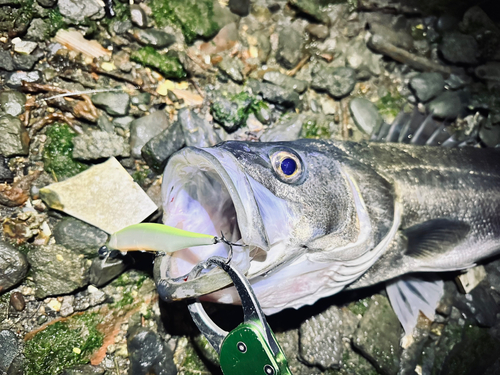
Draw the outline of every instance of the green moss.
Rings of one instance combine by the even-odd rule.
[[[67,124],[55,123],[46,130],[47,140],[43,152],[43,158],[45,171],[52,173],[59,179],[73,176],[87,169],[89,167],[82,163],[76,161],[72,159],[73,144],[72,140],[76,135],[69,127]]]
[[[24,375],[56,375],[60,374],[62,370],[79,364],[85,364],[89,362],[91,354],[102,345],[104,335],[98,331],[96,327],[100,320],[98,315],[94,313],[76,316],[65,321],[61,322],[56,322],[37,334],[30,340],[26,344],[24,353],[26,357]]]
[[[365,298],[356,302],[352,302],[347,306],[350,311],[357,315],[364,315],[368,308],[370,303],[370,298]]]
[[[171,53],[161,54],[152,47],[150,46],[146,46],[131,54],[131,59],[142,64],[142,65],[150,67],[158,71],[166,78],[185,78],[187,75],[178,57]]]
[[[327,139],[331,137],[331,132],[330,127],[328,121],[321,121],[317,119],[308,119],[303,125],[301,135],[303,138],[322,139]]]
[[[215,21],[215,17],[212,0],[152,0],[150,5],[153,12],[153,16],[158,26],[163,27],[170,24],[177,25],[182,31],[187,43],[191,43],[199,36],[206,38],[213,36],[218,31],[220,27]]]
[[[60,28],[61,29],[65,28],[68,26],[65,22],[63,17],[60,12],[58,7],[55,8],[51,9],[50,8],[48,15],[48,23],[50,27],[50,36],[54,36]]]
[[[149,169],[139,169],[141,170],[136,170],[132,175],[133,180],[142,186],[142,185],[145,181],[147,178],[150,171]]]
[[[122,294],[122,298],[118,301],[113,304],[112,307],[115,308],[121,309],[126,306],[129,305],[130,305],[134,302],[134,298],[131,293],[130,291],[127,291]]]
[[[221,98],[214,100],[211,106],[211,113],[216,121],[223,125],[227,131],[234,131],[239,127],[245,125],[248,116],[252,113],[258,116],[258,112],[262,109],[269,109],[266,103],[247,92],[242,92],[232,95],[222,94]]]
[[[397,115],[403,108],[407,101],[397,92],[394,94],[389,93],[379,99],[376,105],[381,115],[387,122],[391,123]]]

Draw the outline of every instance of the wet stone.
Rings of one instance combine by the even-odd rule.
[[[300,342],[299,343],[299,350],[300,356],[307,365],[318,366],[324,369],[333,368],[339,368],[342,362],[344,351],[344,340],[350,340],[358,322],[358,318],[349,310],[333,306],[325,311],[304,321],[301,325],[299,331]],[[330,328],[335,327],[335,329]]]
[[[249,80],[248,85],[252,90],[253,94],[260,94],[264,100],[268,101],[268,102],[284,106],[285,107],[293,107],[298,108],[300,105],[300,98],[297,92],[273,84],[267,83],[262,82],[254,80]]]
[[[476,321],[480,326],[487,327],[491,327],[498,323],[496,315],[498,310],[496,302],[489,291],[491,288],[487,281],[483,281],[475,288],[467,294],[458,294],[454,305],[466,315],[469,320]]]
[[[92,307],[99,305],[103,303],[107,300],[108,296],[104,292],[92,285],[89,285],[85,291],[79,292],[75,295],[75,298],[73,303],[73,307],[75,311],[84,311]]]
[[[130,139],[131,155],[136,158],[141,158],[141,150],[148,141],[159,134],[169,126],[168,117],[164,111],[159,110],[147,116],[142,117],[133,121],[130,126]]]
[[[285,117],[263,134],[260,141],[266,142],[291,141],[299,139],[305,119],[305,115],[301,114],[292,114]]]
[[[409,84],[411,88],[420,102],[426,102],[434,98],[444,90],[444,79],[440,73],[422,73],[417,75],[410,80]]]
[[[9,51],[0,50],[0,69],[7,71],[10,71],[14,70],[14,64],[13,59]]]
[[[140,94],[134,95],[131,99],[131,103],[135,105],[141,105],[139,104],[149,105],[151,100],[151,94],[147,93],[138,93]]]
[[[8,114],[0,117],[0,134],[2,134],[2,142],[0,142],[0,154],[6,157],[18,155],[27,155],[29,150],[29,137],[25,127],[18,118]]]
[[[107,131],[92,131],[92,132],[80,135],[73,138],[73,158],[84,160],[93,160],[115,156],[119,156],[128,157],[130,154],[130,147],[124,138],[118,135],[106,132]]]
[[[175,43],[175,36],[171,34],[165,32],[161,30],[152,29],[142,30],[140,29],[133,32],[134,37],[143,45],[150,45],[160,49],[167,47],[174,43]]]
[[[237,130],[239,127],[244,125],[248,116],[247,111],[252,102],[252,97],[241,97],[237,100],[233,100],[222,95],[218,95],[212,102],[211,109],[211,113],[215,121],[217,121],[227,132],[231,133]]]
[[[114,133],[114,126],[112,122],[110,121],[106,115],[102,115],[98,118],[97,123],[97,124],[100,129],[101,130],[110,133]]]
[[[43,81],[43,76],[41,72],[37,70],[28,72],[22,71],[18,71],[10,73],[5,76],[5,84],[10,87],[17,89],[22,86],[22,81],[25,81],[29,83],[37,83]]]
[[[37,47],[38,46],[36,42],[19,40],[19,38],[15,38],[13,41],[13,51],[22,54],[31,54]]]
[[[72,217],[68,217],[58,222],[53,229],[53,235],[56,243],[74,251],[87,255],[95,255],[100,247],[106,243],[108,236],[105,232],[91,225]]]
[[[128,263],[120,258],[112,259],[108,258],[105,263],[104,260],[99,258],[93,258],[89,273],[89,280],[91,284],[97,287],[101,287],[118,276],[125,271],[128,267]]]
[[[321,4],[328,4],[324,2],[312,0],[291,0],[290,3],[296,7],[301,11],[305,13],[319,21],[323,23],[329,23],[329,19],[328,15],[322,7]]]
[[[353,119],[358,128],[366,134],[371,135],[375,130],[379,129],[383,122],[383,120],[377,109],[376,105],[370,101],[364,98],[356,98],[351,100],[349,104],[349,108]]]
[[[26,34],[26,39],[33,40],[39,42],[45,41],[50,37],[51,27],[49,23],[42,19],[37,18],[32,20]]]
[[[52,8],[57,2],[57,0],[37,0],[37,3],[43,7],[50,8]]]
[[[428,111],[438,118],[449,119],[454,119],[461,115],[464,110],[462,102],[459,93],[456,92],[446,91],[433,100],[427,104]]]
[[[350,94],[354,88],[356,83],[356,74],[354,70],[350,68],[340,67],[338,68],[323,68],[315,72],[311,85],[314,89],[325,91],[334,98],[338,99],[346,96]]]
[[[402,350],[399,343],[403,331],[397,317],[393,311],[387,298],[380,295],[374,295],[368,308],[360,322],[358,327],[354,334],[353,345],[381,371],[385,374],[392,375],[397,374],[399,367],[399,359]]]
[[[97,0],[88,0],[84,2],[77,0],[59,0],[58,3],[59,10],[62,15],[70,20],[70,21],[78,23],[83,23],[87,17],[95,20],[103,18],[105,15],[105,11],[104,9]]]
[[[216,145],[221,141],[214,129],[212,125],[199,116],[194,111],[184,108],[178,111],[178,120],[180,123],[183,130],[186,146],[201,147],[210,147]]]
[[[76,366],[66,369],[60,374],[58,375],[104,375],[106,371],[103,367],[99,366],[95,366],[88,364],[90,365],[80,365]]]
[[[115,117],[112,122],[113,126],[120,128],[124,130],[129,130],[132,122],[136,119],[135,118],[131,116],[124,116],[122,117]]]
[[[454,33],[448,33],[444,35],[442,40],[438,47],[440,52],[447,61],[457,64],[465,64],[472,65],[477,64],[478,45],[474,37],[456,32]]]
[[[231,12],[238,15],[242,17],[244,17],[248,15],[250,11],[250,0],[229,0],[228,6]]]
[[[14,247],[5,242],[0,241],[0,294],[11,287],[17,284],[24,279],[28,269],[28,262],[25,256]]]
[[[0,373],[6,374],[9,369],[15,358],[21,351],[18,340],[16,336],[12,331],[8,330],[2,330],[0,333]]]
[[[68,294],[87,285],[88,281],[88,269],[91,263],[85,259],[78,253],[57,244],[51,245],[43,245],[28,253],[28,260],[33,271],[33,279],[36,285],[35,294],[35,298],[43,298],[50,296]]]
[[[19,292],[12,292],[10,296],[10,305],[17,311],[23,311],[26,305],[26,303],[23,294]]]
[[[499,82],[500,82],[500,62],[488,62],[487,64],[483,65],[480,66],[475,69],[475,73],[478,78],[490,81]]]
[[[5,182],[9,183],[13,182],[14,176],[13,172],[9,169],[7,161],[1,154],[0,157],[0,183],[5,183]]]
[[[491,125],[491,121],[485,121],[481,126],[479,133],[479,138],[486,146],[490,147],[494,147],[500,143],[500,124]]]
[[[141,153],[143,158],[150,167],[157,173],[162,173],[169,157],[175,152],[182,148],[185,144],[185,139],[183,130],[179,120],[148,141],[142,148]]]
[[[312,36],[320,40],[322,40],[326,39],[329,35],[329,29],[326,25],[316,24],[310,24],[306,27],[306,31]]]
[[[371,74],[377,76],[381,74],[382,71],[380,65],[381,56],[373,53],[367,48],[366,43],[363,39],[358,39],[352,42],[348,47],[346,51],[346,61],[349,67],[353,69],[357,72],[358,79],[369,79]]]
[[[244,68],[244,64],[240,59],[227,56],[225,56],[219,64],[218,66],[220,70],[226,74],[230,78],[234,81],[238,83],[242,83],[244,78],[242,72]]]
[[[24,112],[25,108],[24,106],[26,102],[26,97],[23,93],[16,91],[2,91],[0,94],[0,107],[2,111],[9,115],[13,116],[17,116]]]
[[[130,8],[131,22],[135,25],[141,28],[143,28],[147,26],[148,22],[147,16],[145,12],[140,5],[136,4],[132,4],[134,5],[130,5]]]
[[[74,313],[73,303],[74,303],[75,298],[73,295],[69,295],[64,297],[62,303],[61,302],[61,307],[59,312],[62,317],[66,317]]]
[[[173,353],[166,344],[159,336],[158,334],[146,328],[131,325],[128,330],[127,335],[127,346],[130,362],[130,366],[129,373],[136,375],[147,375],[153,373],[157,375],[172,375],[177,374],[177,370],[173,360]]]
[[[15,68],[19,70],[29,70],[33,69],[35,65],[42,56],[43,55],[37,54],[35,53],[30,55],[16,54],[13,59]]]
[[[133,26],[131,21],[129,20],[122,21],[116,20],[118,21],[113,22],[112,27],[114,32],[119,35],[128,33],[129,29],[130,31],[132,27]],[[142,42],[141,40],[138,41]]]
[[[92,100],[93,104],[105,110],[109,115],[116,116],[122,116],[127,115],[129,110],[130,96],[126,93],[105,92],[103,93],[99,93],[92,96]]]
[[[306,90],[308,85],[307,82],[293,78],[279,72],[266,72],[263,77],[264,80],[287,89],[289,90],[293,90],[299,93],[302,93]]]
[[[276,59],[283,67],[287,69],[291,69],[295,67],[299,62],[302,55],[302,50],[304,42],[303,38],[300,32],[290,26],[283,28],[279,34],[279,40],[277,54]]]

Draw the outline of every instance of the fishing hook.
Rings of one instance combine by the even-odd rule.
[[[230,242],[224,235],[222,231],[221,232],[221,237],[215,237],[214,239],[216,244],[221,242],[226,244],[229,248],[228,256],[225,263],[227,265],[229,265],[233,257],[234,252],[233,247],[234,246],[241,246],[239,247],[246,246],[242,244],[238,244]]]

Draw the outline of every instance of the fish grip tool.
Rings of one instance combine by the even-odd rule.
[[[229,333],[215,324],[208,315],[199,301],[190,304],[188,308],[194,322],[220,356],[220,365],[224,375],[293,375],[289,369],[287,360],[280,346],[268,324],[256,297],[248,281],[241,272],[231,266],[225,258],[214,256],[198,264],[190,273],[189,277],[197,277],[202,270],[215,266],[219,267],[230,276],[239,295],[242,303],[244,321]]]

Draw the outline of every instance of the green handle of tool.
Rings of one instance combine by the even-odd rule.
[[[257,323],[246,322],[241,324],[229,333],[225,338],[221,346],[220,353],[220,365],[224,375],[292,375],[288,367],[287,361],[281,349],[277,355],[273,354],[263,334]]]

